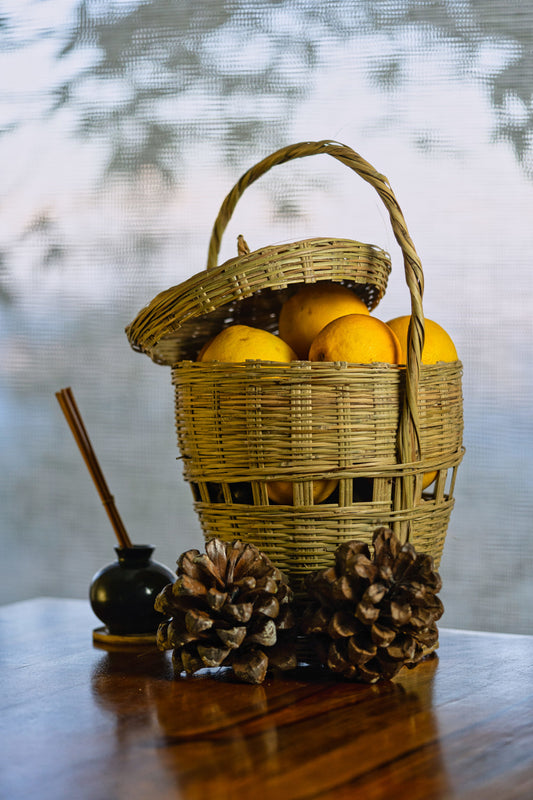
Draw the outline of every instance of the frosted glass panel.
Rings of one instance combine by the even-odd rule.
[[[172,567],[180,551],[203,543],[176,449],[170,372],[131,350],[123,329],[156,293],[204,269],[211,227],[225,194],[244,170],[278,147],[301,140],[336,139],[354,148],[390,179],[426,272],[425,314],[450,330],[464,365],[465,457],[456,483],[456,500],[442,561],[444,625],[533,633],[532,447],[533,251],[533,5],[523,2],[386,0],[369,2],[286,0],[100,2],[96,0],[6,1],[0,19],[0,327],[0,432],[2,449],[0,603],[38,595],[86,597],[91,574],[113,557],[114,535],[53,394],[64,385],[73,388],[105,474],[132,540],[153,542],[157,558]],[[312,236],[339,236],[371,242],[391,252],[394,272],[377,313],[384,320],[410,310],[401,257],[382,204],[374,191],[333,159],[318,157],[276,168],[247,191],[225,233],[220,260],[236,255],[236,235],[243,233],[251,248]]]

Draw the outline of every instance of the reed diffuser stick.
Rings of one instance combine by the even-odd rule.
[[[115,504],[114,498],[110,491],[95,454],[72,391],[69,387],[56,392],[56,397],[62,410],[95,485],[107,513],[120,547],[131,548],[132,544]]]

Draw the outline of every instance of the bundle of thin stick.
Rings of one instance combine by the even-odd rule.
[[[132,544],[115,504],[113,495],[111,494],[95,454],[72,391],[69,387],[56,392],[56,396],[99,494],[107,513],[120,547],[125,548],[131,548]]]

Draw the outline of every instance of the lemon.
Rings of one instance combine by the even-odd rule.
[[[201,361],[203,360],[203,356],[208,347],[211,343],[213,341],[213,337],[212,337],[206,341],[198,353],[196,361]]]
[[[438,323],[426,318],[424,322],[425,332],[425,339],[422,354],[422,364],[434,364],[440,362],[449,362],[454,361],[458,358],[455,346],[450,336]],[[410,320],[409,314],[389,320],[386,324],[397,334],[402,349],[401,364],[406,362],[408,328]],[[430,486],[435,480],[437,476],[437,471],[432,471],[424,474],[422,484],[423,490]]]
[[[297,359],[296,354],[288,344],[279,337],[267,331],[245,325],[235,324],[227,327],[218,333],[199,355],[197,360],[204,362],[214,361],[227,362],[243,362],[247,360],[260,360],[280,362],[289,362]]]
[[[422,482],[422,489],[424,490],[425,489],[433,483],[437,476],[437,471],[433,471],[424,474]]]
[[[429,319],[425,319],[425,339],[422,354],[422,364],[434,364],[438,362],[450,362],[454,361],[458,358],[455,346],[449,334],[437,323]],[[406,363],[407,343],[407,337],[410,315],[405,315],[390,320],[386,323],[396,334],[401,344],[402,352],[400,363]]]
[[[295,351],[300,359],[307,359],[310,346],[313,340],[322,328],[334,319],[351,313],[370,314],[364,302],[349,288],[338,283],[327,281],[320,281],[317,283],[304,285],[283,304],[279,317],[279,331],[281,338],[288,342]]]
[[[268,495],[271,501],[277,504],[293,505],[293,483],[290,481],[283,481],[271,481],[267,483],[267,489]],[[313,500],[314,504],[318,504],[324,501],[334,491],[339,481],[335,479],[321,479],[313,481]]]
[[[393,330],[380,320],[369,315],[359,314],[349,314],[332,321],[322,329],[312,342],[309,352],[309,359],[313,361],[344,361],[354,363],[370,363],[379,362],[397,364],[401,356],[401,347],[397,337]]]

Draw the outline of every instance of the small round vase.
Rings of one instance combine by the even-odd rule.
[[[91,581],[89,594],[91,606],[95,614],[106,626],[110,634],[122,635],[154,633],[165,617],[154,609],[155,598],[166,585],[175,581],[175,575],[165,566],[151,559],[155,547],[148,545],[134,545],[129,548],[115,547],[118,560],[104,567],[95,574]]]

